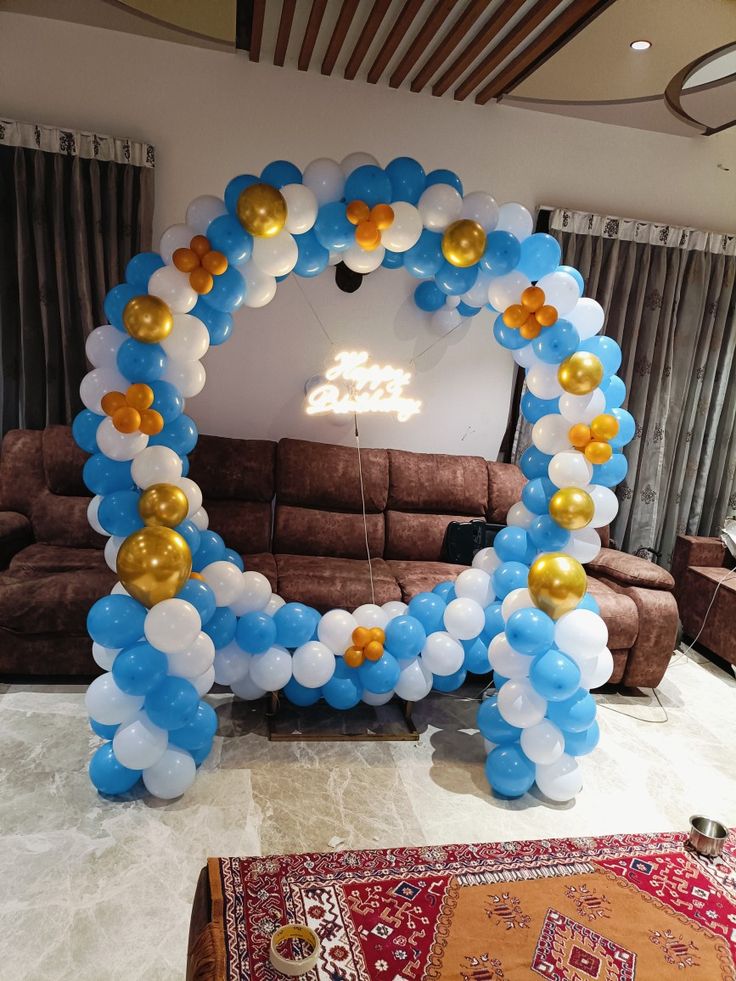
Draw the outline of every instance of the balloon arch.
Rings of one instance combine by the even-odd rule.
[[[597,302],[584,296],[580,272],[560,264],[561,250],[553,236],[533,233],[532,215],[520,204],[498,205],[488,192],[464,193],[460,178],[449,170],[426,172],[415,160],[401,156],[384,167],[362,152],[342,160],[316,159],[302,172],[287,160],[270,163],[259,176],[237,175],[220,197],[200,196],[187,207],[186,223],[172,226],[162,236],[159,253],[141,253],[128,262],[125,282],[109,291],[104,306],[108,323],[90,333],[85,351],[93,367],[80,386],[84,409],[73,422],[74,439],[90,456],[84,468],[91,526],[108,537],[104,557],[121,581],[88,612],[93,658],[104,671],[85,695],[91,728],[103,741],[90,760],[91,781],[102,794],[123,795],[141,779],[150,793],[165,799],[185,792],[211,748],[217,724],[214,710],[202,699],[216,680],[247,700],[278,690],[299,706],[325,699],[335,709],[386,703],[394,694],[411,701],[461,686],[467,673],[494,674],[497,694],[482,701],[477,719],[488,753],[485,772],[495,792],[519,797],[534,784],[551,800],[569,800],[583,785],[577,758],[595,749],[599,736],[590,689],[607,681],[613,668],[606,627],[587,588],[583,566],[600,550],[598,528],[609,524],[618,509],[612,488],[627,474],[622,448],[634,436],[634,419],[622,408],[626,388],[615,373],[622,358],[616,342],[599,334],[605,317]],[[533,442],[520,461],[528,482],[493,545],[476,554],[471,570],[405,602],[320,613],[300,603],[286,603],[209,527],[200,489],[186,474],[198,431],[183,406],[205,386],[204,353],[230,336],[235,308],[265,306],[288,273],[311,278],[339,260],[358,273],[402,267],[419,280],[413,296],[436,332],[447,332],[487,307],[496,313],[493,335],[527,371],[522,413],[533,426]]]

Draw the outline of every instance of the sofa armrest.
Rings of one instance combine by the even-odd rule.
[[[670,591],[674,588],[675,582],[671,574],[661,567],[643,558],[608,548],[602,548],[596,558],[586,566],[597,577],[605,577],[623,585],[658,590]]]
[[[0,511],[0,569],[5,569],[15,554],[25,547],[33,542],[32,526],[28,518],[20,513],[12,511]]]

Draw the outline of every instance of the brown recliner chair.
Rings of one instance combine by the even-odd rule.
[[[678,535],[673,555],[672,570],[675,581],[675,595],[677,599],[684,633],[691,639],[698,637],[699,642],[732,665],[736,665],[736,579],[735,562],[720,538],[683,535]]]

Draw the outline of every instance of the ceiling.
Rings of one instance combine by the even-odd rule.
[[[736,0],[205,0],[21,0],[0,0],[2,8],[221,49],[264,63],[484,105],[498,100],[521,107],[690,136],[717,132],[736,122]],[[629,45],[638,38],[652,41],[649,51],[636,52]]]

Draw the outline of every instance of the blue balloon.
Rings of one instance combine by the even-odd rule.
[[[114,491],[133,488],[134,484],[131,474],[131,461],[114,461],[98,451],[85,462],[83,470],[83,481],[90,491],[94,494],[106,495]]]
[[[592,482],[598,484],[608,487],[615,487],[624,480],[628,472],[628,462],[623,454],[614,452],[610,460],[601,465],[594,465]]]
[[[135,643],[144,633],[144,624],[147,612],[145,607],[130,596],[119,594],[111,594],[102,597],[94,603],[87,615],[87,630],[92,639],[102,646],[115,649],[125,648]]]
[[[596,712],[596,703],[590,693],[583,689],[578,689],[574,694],[561,701],[550,701],[547,714],[549,719],[565,732],[582,732],[590,728],[595,720]]]
[[[246,285],[242,275],[235,266],[229,265],[223,273],[213,277],[214,283],[212,290],[201,297],[202,303],[221,313],[230,313],[242,305],[245,299],[246,291]]]
[[[616,373],[622,362],[622,354],[620,346],[614,339],[606,336],[596,335],[580,342],[579,350],[589,352],[597,356],[603,365],[605,374],[611,376]]]
[[[139,513],[138,507],[140,498],[140,492],[132,490],[118,490],[107,495],[100,501],[97,518],[100,524],[108,534],[122,537],[126,537],[143,526],[144,522]]]
[[[241,572],[245,571],[245,565],[242,557],[238,552],[231,548],[226,547],[224,554],[223,559],[235,565]]]
[[[192,418],[185,414],[181,414],[165,425],[161,432],[149,438],[149,445],[160,445],[167,446],[180,455],[185,455],[191,452],[196,445],[199,433],[196,424]]]
[[[546,415],[558,413],[559,399],[555,398],[547,400],[539,398],[527,390],[522,396],[520,406],[522,414],[527,422],[533,424]]]
[[[619,430],[616,436],[609,441],[614,451],[619,451],[635,437],[636,433],[636,424],[632,415],[625,409],[618,408],[612,410],[611,414],[616,418],[619,424]]]
[[[292,677],[282,690],[283,694],[287,697],[292,704],[302,707],[307,707],[316,703],[320,698],[322,693],[320,688],[307,688],[299,683]]]
[[[589,610],[600,615],[600,607],[596,599],[588,592],[586,592],[578,605],[577,609],[584,609]]]
[[[120,651],[114,659],[112,667],[112,676],[119,688],[128,695],[145,695],[163,681],[168,671],[168,661],[166,655],[146,642],[142,642]]]
[[[189,751],[195,763],[195,767],[199,767],[208,757],[212,747],[212,742],[197,749]]]
[[[486,759],[485,772],[489,783],[495,792],[505,797],[514,798],[523,796],[533,785],[535,779],[536,767],[523,752],[519,743],[512,743],[507,745],[496,746]]]
[[[492,743],[499,744],[513,743],[520,738],[522,730],[509,724],[501,715],[497,703],[497,695],[483,699],[479,707],[477,715],[477,725],[483,737]]]
[[[433,689],[442,692],[451,692],[461,687],[465,681],[467,676],[467,672],[464,666],[455,672],[449,675],[443,676],[433,675]]]
[[[442,235],[424,228],[417,242],[410,248],[403,253],[405,269],[412,275],[421,279],[431,279],[441,267],[444,260],[441,249]]]
[[[225,546],[224,541],[220,535],[209,529],[200,531],[200,544],[196,554],[193,557],[193,570],[200,573],[206,566],[214,562],[223,560],[225,551]]]
[[[260,178],[262,182],[269,184],[279,189],[288,184],[302,183],[302,173],[296,165],[286,160],[277,160],[268,164],[261,173]]]
[[[400,668],[398,661],[393,655],[386,651],[378,661],[366,660],[358,669],[359,680],[365,689],[376,694],[383,694],[391,691],[399,680]]]
[[[204,622],[202,628],[204,632],[208,634],[213,641],[216,650],[226,646],[234,639],[237,625],[237,617],[229,607],[216,607],[215,611],[211,616],[206,624]]]
[[[488,656],[488,645],[482,637],[466,641],[461,642],[465,652],[465,657],[463,665],[464,669],[473,673],[482,675],[490,672],[491,668]]]
[[[463,193],[463,185],[458,175],[454,172],[448,169],[439,168],[434,170],[427,174],[425,183],[427,188],[436,184],[447,184],[455,188],[462,197]]]
[[[558,320],[553,326],[543,329],[538,337],[532,341],[532,347],[539,360],[549,364],[559,364],[578,350],[580,340],[577,330],[567,320]]]
[[[585,285],[583,277],[579,271],[574,267],[567,265],[560,265],[555,271],[560,272],[564,272],[571,276],[575,280],[578,285],[581,297],[583,294],[585,289]]]
[[[532,607],[517,610],[510,616],[506,624],[506,636],[509,643],[514,650],[522,654],[530,656],[536,656],[548,650],[553,643],[555,627],[554,621],[546,614],[540,610]]]
[[[547,514],[543,514],[534,519],[526,531],[533,544],[538,551],[560,551],[568,544],[570,536],[569,532],[561,527]]]
[[[528,510],[534,514],[539,515],[548,513],[549,503],[552,497],[558,489],[547,477],[540,477],[529,481],[524,486],[522,490],[522,502]]]
[[[516,561],[508,561],[502,563],[494,572],[492,577],[494,590],[498,598],[502,600],[511,592],[516,589],[527,587],[529,569],[526,564]]]
[[[195,688],[187,679],[176,676],[168,676],[155,688],[147,694],[144,705],[146,712],[153,723],[161,728],[168,730],[175,730],[181,728],[191,722],[196,715],[199,704],[199,697]]]
[[[201,543],[201,533],[198,527],[189,519],[186,519],[173,529],[184,538],[188,545],[192,554],[196,553]]]
[[[182,462],[182,472],[181,477],[188,477],[190,467],[189,460],[188,456],[182,456],[180,458]]]
[[[498,692],[502,687],[509,679],[500,675],[499,673],[494,670],[493,673],[493,685]]]
[[[521,242],[518,269],[534,282],[557,269],[561,255],[561,248],[557,240],[549,234],[541,232],[531,235]]]
[[[144,344],[130,337],[119,348],[117,354],[117,367],[121,374],[132,383],[142,382],[149,383],[160,379],[166,363],[166,356],[162,347],[158,344]]]
[[[499,314],[494,321],[493,331],[495,340],[503,347],[508,350],[519,350],[527,346],[530,343],[521,335],[520,331],[509,327],[504,323],[502,314]]]
[[[96,439],[96,434],[100,423],[104,420],[105,416],[95,414],[88,409],[84,409],[77,414],[72,424],[72,434],[75,441],[80,448],[86,452],[92,454],[99,452]]]
[[[249,260],[252,254],[253,242],[252,236],[245,230],[238,219],[231,214],[219,216],[211,222],[207,229],[207,237],[212,248],[224,254],[230,264],[241,264]]]
[[[471,306],[463,301],[461,301],[456,308],[461,317],[474,317],[481,311],[482,307],[477,307]]]
[[[252,185],[259,182],[259,178],[254,175],[244,174],[231,179],[227,185],[224,194],[224,202],[229,212],[234,215],[237,215],[237,205],[239,197],[243,190]]]
[[[400,268],[403,264],[403,253],[395,252],[386,249],[384,253],[384,257],[381,264],[383,267],[393,269]]]
[[[445,293],[449,295],[461,295],[472,288],[478,278],[478,266],[458,267],[451,264],[444,259],[434,277],[435,284]]]
[[[386,173],[389,179],[391,187],[391,201],[406,201],[412,204],[416,205],[427,184],[427,180],[425,172],[421,165],[414,159],[410,157],[397,157],[386,166]]]
[[[148,281],[155,271],[166,264],[158,253],[152,252],[144,252],[136,255],[128,262],[125,272],[125,278],[128,284],[144,294],[148,292]]]
[[[524,528],[517,526],[507,526],[497,533],[494,539],[493,546],[499,558],[504,562],[530,563],[537,554]]]
[[[423,623],[412,614],[400,616],[390,620],[385,629],[385,648],[391,652],[397,659],[410,659],[418,656],[424,646],[427,636]]]
[[[616,408],[620,408],[625,400],[627,395],[625,383],[619,376],[615,374],[603,379],[599,387],[605,396],[606,402],[605,411],[609,413]]]
[[[169,424],[182,414],[185,402],[183,397],[177,388],[169,382],[162,380],[151,382],[150,386],[154,394],[154,400],[151,407],[161,414],[165,424]],[[197,315],[193,309],[192,314]]]
[[[302,604],[293,602],[284,604],[275,613],[273,617],[276,628],[277,643],[284,647],[291,648],[296,648],[310,640],[314,631],[314,617],[311,609]]]
[[[531,444],[523,453],[519,461],[519,465],[522,472],[527,479],[532,479],[539,477],[547,476],[548,472],[548,465],[552,458],[550,455],[543,453],[536,447]]]
[[[216,612],[216,600],[214,592],[209,585],[202,580],[190,578],[177,595],[177,597],[190,603],[198,612],[204,629]],[[181,524],[176,530],[180,532]]]
[[[417,307],[422,310],[428,312],[433,312],[443,307],[446,301],[446,294],[439,289],[432,280],[427,280],[419,284],[414,291],[414,300]]]
[[[493,638],[504,630],[505,623],[502,611],[502,605],[500,601],[494,601],[484,610],[485,618],[485,625],[481,635],[482,640],[488,645]]]
[[[105,725],[91,718],[89,720],[90,727],[94,733],[103,739],[108,740],[112,740],[119,727],[117,724],[113,725]]]
[[[322,695],[330,706],[339,710],[347,710],[358,704],[362,695],[362,689],[357,671],[348,667],[341,658],[337,658],[335,671],[332,677],[322,688]]]
[[[444,629],[444,612],[447,604],[441,597],[433,592],[422,592],[413,597],[408,604],[408,614],[420,622],[427,634]]]
[[[252,654],[259,654],[264,653],[276,643],[277,633],[277,627],[273,617],[260,611],[253,611],[245,614],[239,619],[236,631],[236,640],[239,646],[245,651]]]
[[[597,747],[600,737],[600,732],[598,724],[595,720],[589,728],[580,732],[564,732],[565,744],[565,752],[570,755],[577,757],[589,754]]]
[[[225,342],[231,335],[233,328],[233,319],[231,314],[217,310],[205,303],[201,296],[190,313],[202,321],[207,328],[210,336],[210,342],[211,346],[217,346]]]
[[[126,793],[137,783],[141,776],[142,771],[130,769],[121,765],[113,753],[112,743],[105,743],[96,750],[89,763],[89,775],[92,783],[100,793],[111,796],[116,796]]]
[[[454,583],[449,581],[445,581],[438,584],[433,588],[432,592],[437,595],[447,604],[456,598]]]
[[[326,249],[330,251],[338,251],[348,248],[355,240],[355,228],[347,218],[345,203],[340,201],[328,203],[320,207],[313,230],[318,242]]]
[[[329,263],[329,251],[319,241],[314,231],[310,229],[306,233],[294,236],[298,249],[298,259],[293,271],[298,275],[307,278],[315,277],[322,273]]]
[[[378,166],[367,164],[354,169],[345,181],[344,198],[347,203],[357,200],[363,201],[371,208],[378,204],[387,203],[391,200],[392,189],[390,180],[386,172]]]
[[[183,726],[175,730],[170,737],[170,742],[191,752],[211,745],[218,726],[217,712],[207,703],[200,700],[193,718]]]
[[[480,266],[486,271],[495,276],[501,276],[511,271],[518,265],[521,254],[521,247],[518,239],[508,231],[492,231],[487,235],[485,252],[480,260]]]
[[[123,312],[128,302],[135,297],[141,294],[141,290],[129,284],[125,283],[113,287],[106,295],[103,306],[104,312],[108,322],[121,331],[125,331],[125,327],[123,321]]]

